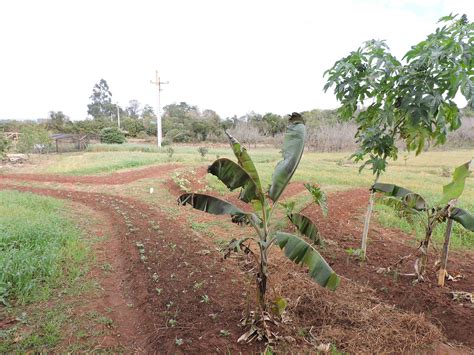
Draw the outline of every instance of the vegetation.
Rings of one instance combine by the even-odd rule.
[[[290,118],[282,153],[284,158],[277,165],[273,174],[272,183],[268,191],[264,192],[259,175],[252,160],[247,152],[236,139],[227,133],[233,151],[238,162],[223,158],[217,160],[208,168],[208,172],[220,179],[230,190],[241,188],[239,199],[253,206],[253,213],[245,212],[228,202],[209,195],[193,193],[187,193],[180,196],[178,200],[181,205],[190,204],[193,208],[213,214],[230,214],[234,223],[251,225],[256,230],[256,237],[248,237],[238,240],[234,240],[226,247],[226,256],[233,252],[242,251],[253,256],[257,269],[255,276],[258,303],[261,313],[254,318],[246,321],[252,325],[251,331],[244,334],[245,340],[256,338],[273,339],[273,334],[266,328],[267,310],[266,296],[268,273],[268,259],[269,251],[273,244],[277,244],[285,253],[288,258],[296,263],[306,265],[312,279],[322,286],[334,289],[339,285],[339,278],[316,250],[313,243],[320,244],[320,238],[313,232],[317,229],[309,219],[289,218],[304,235],[310,239],[311,243],[300,237],[274,229],[271,223],[273,214],[281,196],[297,168],[303,154],[306,129],[301,115],[293,113]],[[254,253],[251,248],[251,243],[258,247],[259,253]],[[285,300],[275,301],[284,308]],[[259,329],[259,324],[263,324],[263,329]]]
[[[20,134],[21,133],[16,149],[21,153],[42,153],[47,152],[51,149],[51,145],[52,141],[47,130],[42,127],[30,125],[22,127]]]
[[[361,167],[370,166],[375,176],[375,184],[386,169],[388,158],[396,161],[398,154],[397,140],[405,141],[407,150],[421,153],[427,141],[433,141],[438,145],[446,142],[448,132],[458,129],[461,125],[461,112],[453,100],[459,91],[466,99],[470,108],[474,107],[474,79],[472,75],[472,58],[474,57],[472,25],[464,15],[460,18],[451,15],[441,18],[443,25],[404,55],[405,65],[392,55],[384,41],[369,41],[348,56],[338,61],[325,74],[328,78],[325,90],[333,86],[336,97],[342,104],[338,111],[342,119],[354,119],[358,127],[356,136],[361,148],[353,156],[356,161],[365,161]],[[368,228],[372,211],[374,198],[372,193],[369,203],[361,246],[361,257],[365,259]]]
[[[438,224],[448,221],[446,233],[445,247],[443,251],[442,264],[440,271],[440,284],[444,285],[444,280],[446,272],[446,266],[450,239],[451,235],[452,221],[456,221],[468,230],[474,231],[474,216],[465,210],[455,207],[457,200],[463,193],[466,179],[469,174],[469,168],[471,161],[458,167],[454,172],[452,182],[443,187],[443,195],[440,201],[434,206],[430,206],[422,196],[402,187],[392,184],[375,183],[372,190],[382,192],[400,202],[396,205],[406,213],[425,213],[425,236],[420,244],[419,249],[421,253],[421,257],[416,262],[415,269],[419,281],[423,280],[426,268],[428,255],[428,250],[432,235],[434,230]]]
[[[106,127],[108,128],[103,128],[100,133],[100,138],[102,143],[111,144],[121,144],[125,142],[126,140],[124,133],[118,128],[116,127]]]
[[[0,250],[0,303],[7,305],[13,302],[20,303],[26,303],[47,297],[51,289],[59,285],[65,277],[73,277],[82,271],[78,266],[86,255],[84,247],[80,240],[80,234],[78,230],[70,220],[64,216],[63,210],[64,206],[62,202],[51,198],[41,197],[28,193],[8,191],[0,191]],[[67,264],[67,270],[63,267]]]

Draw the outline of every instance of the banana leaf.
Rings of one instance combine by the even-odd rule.
[[[407,189],[394,184],[381,183],[377,183],[372,186],[372,190],[385,193],[386,195],[400,199],[404,204],[405,206],[418,211],[423,211],[428,209],[428,205],[422,196]]]
[[[190,204],[194,208],[211,214],[220,215],[229,214],[232,218],[233,223],[248,223],[248,214],[238,208],[232,204],[228,202],[212,196],[203,194],[190,193],[186,193],[181,195],[178,199],[178,204],[183,205]]]
[[[289,119],[289,125],[284,140],[282,151],[283,159],[277,165],[272,177],[272,182],[268,194],[272,201],[276,202],[283,192],[293,175],[301,159],[304,149],[306,130],[304,121],[301,115],[297,113],[293,113]]]
[[[299,213],[291,213],[287,215],[290,220],[297,228],[299,232],[307,237],[312,240],[315,244],[322,245],[322,240],[317,228],[315,224],[307,217]]]
[[[230,142],[233,151],[238,161],[240,166],[246,171],[251,178],[255,184],[257,194],[263,199],[263,193],[259,176],[254,164],[247,151],[239,142],[237,139],[236,139],[226,131],[225,132]]]
[[[281,232],[277,232],[275,235],[278,245],[289,259],[298,264],[305,264],[308,268],[310,277],[321,286],[326,287],[332,290],[336,289],[340,282],[340,279],[320,254],[316,250],[316,249],[306,242],[295,235]]]
[[[474,216],[472,215],[468,212],[467,211],[460,208],[454,208],[451,212],[450,218],[459,223],[465,228],[470,231],[474,231]]]
[[[226,158],[222,158],[217,160],[208,168],[208,172],[220,179],[231,191],[242,186],[242,190],[239,198],[243,201],[247,203],[257,198],[256,186],[254,182],[247,172],[238,164]]]
[[[439,204],[446,204],[451,200],[459,198],[463,192],[466,178],[470,175],[470,165],[471,161],[467,162],[467,163],[463,164],[456,168],[453,174],[452,182],[444,186],[443,187],[443,195],[441,200]]]

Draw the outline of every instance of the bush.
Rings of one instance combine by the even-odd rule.
[[[0,137],[0,158],[3,158],[8,150],[10,145],[9,146],[9,142],[7,138],[3,136],[3,133]]]
[[[48,153],[52,145],[52,141],[47,130],[38,126],[32,125],[23,127],[20,132],[21,134],[18,142],[16,148],[18,152],[27,154],[32,153]]]
[[[124,133],[119,129],[115,127],[106,127],[108,128],[103,128],[100,133],[100,138],[102,143],[111,144],[121,144],[125,142],[126,141]]]
[[[200,154],[203,159],[208,152],[208,148],[206,147],[200,147],[199,146],[198,151]]]

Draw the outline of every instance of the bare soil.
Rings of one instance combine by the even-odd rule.
[[[13,189],[66,199],[88,206],[102,215],[112,236],[107,243],[108,252],[103,256],[112,266],[114,271],[103,283],[105,295],[101,302],[114,306],[111,317],[117,325],[116,332],[107,341],[119,343],[129,352],[198,353],[241,352],[248,353],[264,350],[264,344],[240,345],[235,341],[244,331],[238,324],[254,289],[248,280],[248,264],[242,257],[223,261],[214,244],[190,228],[188,218],[190,210],[183,208],[176,216],[133,198],[109,194],[75,191],[73,186],[56,189],[14,185],[15,181],[97,184],[125,184],[139,179],[165,177],[179,166],[175,165],[162,165],[103,176],[69,176],[20,174],[0,175],[0,189]],[[363,216],[369,193],[364,190],[353,190],[329,195],[329,217],[323,218],[317,206],[311,205],[303,211],[319,225],[321,233],[327,241],[322,253],[342,279],[341,287],[334,293],[314,285],[307,277],[304,270],[291,263],[274,247],[270,265],[272,276],[270,298],[281,294],[288,299],[288,321],[279,326],[281,336],[280,351],[313,351],[318,344],[329,342],[336,344],[338,350],[350,352],[432,352],[443,341],[466,344],[465,352],[474,350],[474,310],[471,305],[457,303],[450,300],[448,292],[455,289],[472,292],[474,285],[472,253],[453,252],[450,256],[450,271],[465,276],[460,282],[450,283],[444,289],[436,287],[434,269],[429,270],[432,281],[413,286],[410,278],[399,276],[396,280],[393,276],[376,273],[377,269],[391,265],[416,248],[407,244],[412,237],[395,230],[385,229],[372,222],[367,263],[361,264],[346,253],[347,248],[358,248]],[[170,179],[162,187],[176,197],[182,192]],[[303,192],[303,184],[290,184],[286,197]],[[202,221],[224,221],[226,217],[198,214]],[[412,261],[408,261],[400,272],[411,272]],[[162,201],[163,206],[172,206],[176,201]],[[226,196],[233,201],[237,198],[233,193]],[[206,170],[202,168],[197,171],[200,177]],[[91,299],[91,308],[98,301]]]

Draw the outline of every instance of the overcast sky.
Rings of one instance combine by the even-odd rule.
[[[335,108],[337,104],[332,93],[323,94],[323,72],[339,59],[368,39],[386,39],[393,53],[399,58],[414,44],[422,40],[435,29],[437,20],[450,12],[467,14],[471,22],[474,16],[474,0],[384,0],[310,1],[296,0],[278,1],[246,0],[230,1],[220,0],[88,1],[12,0],[0,2],[0,118],[28,119],[46,117],[49,111],[62,111],[75,120],[85,118],[93,87],[102,77],[108,82],[114,101],[125,107],[130,99],[156,106],[156,89],[150,82],[158,69],[163,81],[170,81],[162,93],[162,105],[184,101],[204,109],[213,109],[222,117],[241,115],[253,110],[260,113],[271,112],[282,114],[316,108]]]

